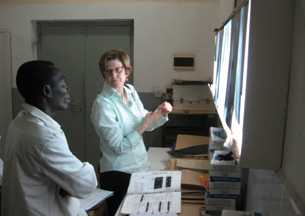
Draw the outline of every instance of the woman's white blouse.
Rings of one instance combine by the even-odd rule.
[[[100,171],[102,172],[110,170],[118,170],[128,172],[133,172],[147,169],[149,165],[147,157],[147,152],[144,144],[142,135],[138,133],[137,128],[139,127],[148,111],[144,109],[143,105],[136,91],[132,85],[128,84],[123,87],[127,95],[128,100],[126,105],[123,103],[121,98],[116,91],[116,90],[105,83],[102,91],[96,98],[92,106],[91,119],[97,134],[98,134],[100,141],[100,149],[102,153],[102,156],[100,160]],[[162,117],[159,121],[154,123],[149,129],[150,130],[160,126],[166,122],[168,118],[167,117]]]
[[[9,216],[18,216],[22,215],[29,216],[75,216],[85,212],[79,208],[79,199],[87,195],[95,189],[97,185],[97,180],[93,166],[86,162],[82,163],[71,152],[68,146],[65,135],[59,124],[48,115],[37,108],[27,104],[23,104],[23,109],[12,122],[9,127],[4,152],[4,171],[2,191],[2,215]],[[72,196],[64,196],[60,195],[60,189],[62,189]]]

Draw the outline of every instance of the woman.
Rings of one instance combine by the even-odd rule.
[[[141,101],[136,91],[132,85],[126,83],[130,74],[132,69],[129,57],[124,51],[118,50],[110,50],[103,54],[99,62],[100,71],[104,79],[104,86],[102,91],[96,98],[93,104],[91,118],[92,122],[100,140],[100,148],[102,152],[102,157],[100,160],[101,184],[106,189],[117,189],[121,186],[120,193],[124,194],[128,185],[129,177],[126,181],[126,185],[122,185],[122,180],[117,186],[112,175],[104,175],[110,171],[120,171],[128,173],[139,171],[144,171],[148,169],[148,163],[147,154],[142,135],[145,131],[152,130],[164,124],[167,120],[167,114],[172,111],[172,107],[167,101],[160,104],[156,110],[152,112],[145,110]]]

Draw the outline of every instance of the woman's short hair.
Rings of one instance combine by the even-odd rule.
[[[25,100],[27,102],[31,102],[36,99],[40,96],[42,96],[42,90],[44,85],[49,84],[53,85],[53,79],[54,75],[58,73],[59,69],[55,67],[54,63],[50,61],[38,60],[29,61],[24,63],[18,68],[16,78],[16,82],[17,88],[19,92]]]
[[[112,60],[119,60],[123,65],[125,69],[129,71],[130,74],[132,70],[131,62],[130,64],[130,58],[128,54],[124,51],[119,49],[112,49],[107,51],[101,56],[101,57],[99,61],[99,67],[103,77],[105,78],[106,63]]]

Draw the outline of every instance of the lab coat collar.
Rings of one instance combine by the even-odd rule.
[[[36,117],[45,123],[46,125],[60,129],[61,129],[61,126],[50,116],[36,107],[31,105],[27,103],[23,103],[25,104],[22,104],[23,109],[28,112],[32,115]]]
[[[108,84],[105,81],[104,83],[103,90],[103,94],[107,97],[116,97],[120,98],[120,97],[117,91]],[[127,95],[130,95],[131,94],[131,90],[128,86],[127,88],[128,84],[125,84],[124,89]]]

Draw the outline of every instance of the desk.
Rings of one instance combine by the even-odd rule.
[[[170,148],[156,147],[150,147],[148,151],[148,157],[151,164],[150,168],[152,169],[150,170],[161,170],[166,169],[167,163],[167,162],[170,158],[170,157],[167,153],[168,149]],[[192,204],[188,204],[182,203],[182,207],[181,212],[178,216],[200,216],[200,211],[201,205]],[[121,205],[115,215],[116,216],[123,216],[121,213],[120,215]]]

